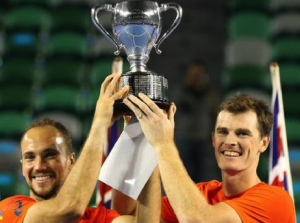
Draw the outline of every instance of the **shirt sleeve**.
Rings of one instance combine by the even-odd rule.
[[[0,202],[0,219],[1,223],[22,223],[28,210],[32,205],[36,203],[34,200],[28,197],[24,196],[15,196],[6,199]]]
[[[179,222],[169,201],[167,197],[168,196],[166,196],[162,198],[162,220],[166,223],[179,223]],[[208,189],[207,188],[208,186],[214,188],[220,184],[218,181],[212,180],[214,181],[200,183],[196,184],[199,190],[202,194],[204,196],[207,198]]]
[[[174,212],[172,207],[171,206],[167,197],[165,197],[167,196],[163,197],[162,202],[162,218],[163,222],[168,223],[178,223],[178,220]]]
[[[107,209],[103,206],[102,206],[95,208],[91,207],[87,207],[83,216],[78,223],[90,223],[94,222],[101,223],[110,223],[116,218],[120,215],[119,214],[113,210]]]
[[[233,199],[225,201],[228,204],[237,212],[244,223],[265,222],[280,223],[284,222],[291,223],[295,223],[295,208],[292,200],[288,193],[284,190],[278,187],[270,186],[257,189],[238,198]]]
[[[111,210],[107,209],[106,212],[106,221],[104,222],[109,223],[110,223],[116,218],[120,216],[116,211]]]

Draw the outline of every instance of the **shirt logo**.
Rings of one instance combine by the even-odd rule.
[[[22,201],[18,200],[18,206],[14,208],[14,212],[16,216],[20,216],[22,209]]]
[[[3,219],[3,214],[1,210],[0,212],[0,221],[4,220]]]

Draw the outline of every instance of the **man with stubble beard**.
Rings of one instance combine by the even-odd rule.
[[[160,192],[160,185],[157,171],[155,171],[139,198],[139,204],[137,208],[136,216],[121,216],[115,211],[106,209],[105,207],[93,208],[87,207],[94,190],[101,167],[103,150],[104,143],[106,139],[108,128],[115,119],[113,116],[113,107],[115,100],[125,97],[128,91],[128,85],[120,90],[116,90],[120,76],[116,73],[108,76],[101,86],[100,95],[97,102],[93,122],[88,137],[82,149],[79,159],[75,163],[75,155],[72,151],[71,138],[69,133],[63,125],[50,119],[42,119],[30,125],[24,134],[21,141],[22,159],[22,167],[24,176],[30,189],[30,197],[18,195],[8,198],[0,202],[0,222],[7,223],[19,222],[28,223],[86,223],[90,222],[107,223],[111,222],[115,223],[148,222],[159,222],[160,210]],[[122,199],[123,204],[128,205]]]

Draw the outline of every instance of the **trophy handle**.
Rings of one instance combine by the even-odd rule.
[[[158,54],[161,54],[161,50],[159,48],[160,44],[170,35],[179,24],[181,20],[182,16],[182,10],[181,6],[176,3],[168,3],[166,4],[162,4],[159,10],[161,12],[159,13],[164,12],[170,9],[174,9],[176,11],[177,15],[173,23],[169,29],[154,45],[155,49]]]
[[[118,40],[116,39],[105,30],[105,29],[100,23],[97,16],[99,11],[105,11],[115,13],[115,9],[112,5],[108,4],[103,4],[105,5],[98,5],[92,8],[91,13],[91,17],[93,22],[99,31],[110,40],[111,44],[112,43],[117,47],[117,51],[114,52],[115,55],[119,55],[122,48],[123,47],[122,44],[118,43]]]

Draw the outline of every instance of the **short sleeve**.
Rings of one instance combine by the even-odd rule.
[[[244,223],[265,222],[280,223],[284,222],[289,223],[295,223],[295,208],[292,200],[288,193],[284,190],[278,187],[266,185],[267,186],[261,186],[254,190],[252,190],[237,198],[225,201],[228,204],[238,213]]]
[[[171,206],[167,197],[165,197],[167,196],[163,197],[162,202],[162,218],[165,223],[178,223],[177,217],[176,216]]]
[[[106,219],[105,223],[110,223],[116,218],[120,216],[118,213],[112,210],[106,209]]]
[[[102,206],[97,208],[87,207],[84,214],[84,215],[80,220],[78,223],[90,223],[94,222],[101,223],[111,223],[115,218],[119,217],[119,214],[113,210],[107,209],[104,207]]]
[[[36,201],[29,197],[23,196],[15,196],[8,198],[0,202],[0,219],[1,223],[22,223],[28,210],[32,205],[36,203]]]

